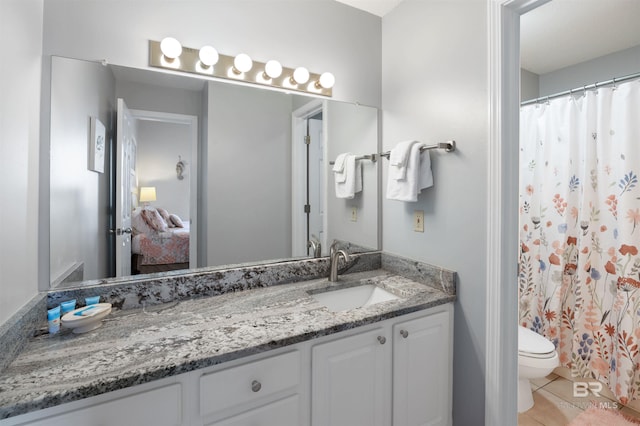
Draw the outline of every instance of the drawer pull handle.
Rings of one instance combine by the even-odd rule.
[[[377,339],[378,340],[380,344],[384,345],[386,342],[386,338],[383,336],[378,336]]]
[[[401,330],[400,333],[403,338],[407,338],[409,333],[405,330]]]
[[[253,392],[257,392],[260,391],[261,387],[261,383],[259,381],[255,380],[253,380],[251,384],[251,388]]]

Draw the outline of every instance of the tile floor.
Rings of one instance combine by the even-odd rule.
[[[573,396],[573,385],[571,381],[555,373],[544,378],[530,381],[533,391],[534,405],[531,409],[518,415],[518,426],[565,426],[589,406],[592,401],[602,407],[619,409],[624,414],[640,419],[640,412],[616,403],[610,391],[604,385],[601,397],[590,396],[581,398]]]

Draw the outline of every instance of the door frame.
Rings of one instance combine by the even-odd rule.
[[[161,122],[166,123],[188,125],[190,132],[189,141],[191,153],[188,161],[191,175],[190,180],[190,213],[189,252],[189,268],[193,269],[198,267],[197,262],[198,218],[198,182],[199,178],[198,159],[198,116],[134,109],[130,109],[131,114],[136,120]]]
[[[292,144],[292,189],[292,241],[291,248],[293,257],[297,253],[306,253],[306,247],[305,243],[306,235],[306,221],[300,211],[306,203],[306,178],[299,164],[306,164],[306,150],[303,141],[306,134],[306,119],[310,116],[322,111],[323,113],[323,121],[324,154],[325,159],[327,146],[326,141],[327,136],[325,123],[326,117],[326,101],[319,99],[315,99],[292,112],[292,131],[291,136]],[[326,237],[327,231],[327,220],[326,213],[323,222],[323,227]],[[322,246],[326,248],[326,241],[321,241]],[[326,189],[325,194],[321,195],[325,198],[325,207],[326,205]]]
[[[517,387],[518,367],[517,356],[518,340],[517,333],[518,309],[517,288],[518,236],[518,186],[513,184],[519,180],[519,119],[520,97],[520,16],[529,11],[546,3],[551,0],[489,0],[488,8],[489,38],[489,100],[488,199],[486,297],[486,314],[485,407],[485,424],[517,424]]]

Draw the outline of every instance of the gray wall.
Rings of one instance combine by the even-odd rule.
[[[114,103],[115,81],[110,70],[95,62],[79,61],[56,57],[52,59],[52,74],[55,78],[51,88],[50,167],[50,245],[51,249],[50,264],[51,282],[57,281],[74,266],[83,264],[85,280],[101,278],[109,276],[108,218],[105,213],[109,210],[110,157],[109,152],[114,132]],[[98,118],[106,127],[106,141],[104,173],[88,170],[90,123],[91,116]]]
[[[171,214],[176,214],[184,221],[188,221],[190,217],[190,180],[192,175],[190,171],[191,153],[191,132],[190,125],[144,120],[139,120],[137,124],[137,167],[138,187],[149,186],[156,188],[157,200],[150,203],[151,206],[164,208]],[[182,180],[177,179],[176,166],[180,156],[186,165]]]
[[[354,199],[339,199],[335,197],[335,186],[334,177],[330,166],[326,175],[328,227],[327,232],[327,239],[328,245],[335,239],[351,242],[361,246],[378,249],[378,164],[367,160],[361,160],[363,179],[363,190],[355,195]],[[373,108],[363,107],[349,103],[327,102],[326,124],[328,145],[327,149],[328,161],[333,161],[341,153],[350,152],[356,155],[372,154],[378,151],[378,127],[377,110]],[[352,207],[357,207],[357,221],[351,221],[351,213]]]
[[[488,92],[487,3],[473,0],[442,1],[403,0],[395,10],[383,18],[383,43],[382,80],[383,102],[383,149],[388,150],[401,140],[416,139],[430,144],[455,138],[459,148],[455,153],[431,152],[435,186],[422,192],[416,204],[383,199],[383,246],[385,251],[448,268],[458,272],[454,327],[453,412],[455,425],[479,425],[484,421],[485,317],[487,202]],[[412,215],[414,210],[425,210],[425,233],[412,232]],[[387,159],[384,164],[383,185],[386,189]]]
[[[209,86],[207,161],[207,180],[204,194],[206,209],[204,213],[207,223],[207,265],[211,266],[278,258],[291,257],[291,97],[285,93],[211,82]]]
[[[540,79],[539,75],[521,68],[520,73],[521,90],[520,95],[521,102],[526,100],[535,99],[539,97],[539,85]]]
[[[577,88],[599,82],[610,80],[615,77],[619,77],[640,72],[640,45],[575,65],[552,72],[546,74],[540,75],[540,97],[560,92]]]
[[[0,66],[0,178],[3,183],[0,187],[0,222],[4,224],[0,244],[0,325],[7,320],[36,294],[38,287],[38,234],[39,220],[38,216],[39,174],[40,91],[41,87],[43,0],[1,0],[0,5],[0,41],[5,55]]]

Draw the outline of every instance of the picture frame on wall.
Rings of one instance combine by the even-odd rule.
[[[88,169],[100,173],[104,172],[105,155],[106,145],[106,132],[105,127],[101,121],[96,117],[90,117],[90,131]]]

